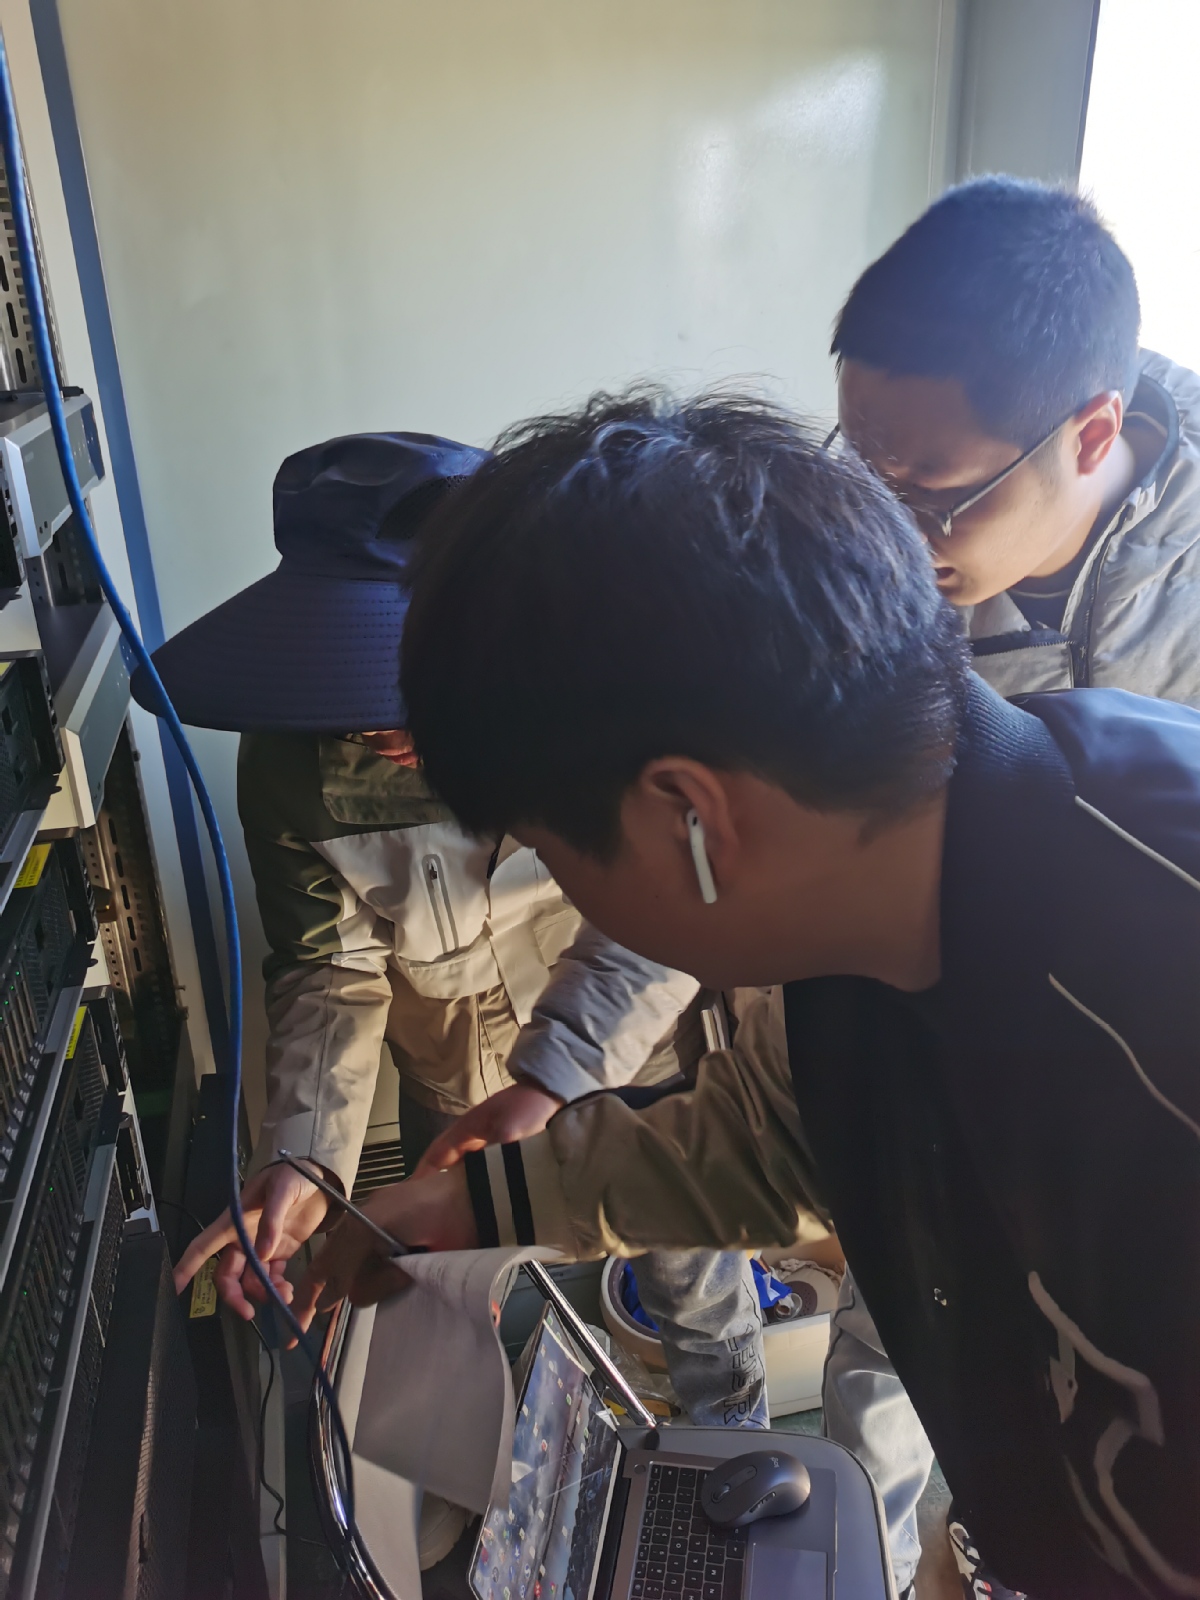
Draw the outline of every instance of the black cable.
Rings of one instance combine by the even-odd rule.
[[[267,1409],[277,1370],[277,1354],[268,1343],[256,1321],[249,1323],[268,1357],[271,1372],[260,1406],[256,1472],[259,1485],[276,1503],[277,1507],[268,1536],[280,1536],[299,1544],[321,1549],[336,1558],[336,1554],[329,1542],[300,1535],[281,1525],[280,1520],[286,1509],[286,1501],[265,1477],[265,1430]],[[336,1600],[344,1593],[348,1575],[344,1571]]]
[[[257,1442],[256,1474],[259,1487],[275,1501],[277,1507],[269,1534],[285,1537],[297,1543],[320,1549],[337,1556],[329,1542],[300,1535],[281,1525],[280,1520],[286,1510],[286,1500],[268,1480],[265,1473],[265,1431],[267,1410],[276,1377],[278,1356],[269,1344],[256,1321],[250,1321],[250,1326],[268,1357],[270,1373],[260,1406]],[[175,1210],[190,1221],[199,1233],[204,1231],[204,1224],[185,1206],[169,1200],[157,1200],[156,1204]],[[301,1248],[311,1261],[311,1247],[306,1240]]]
[[[198,1234],[204,1231],[205,1225],[196,1217],[194,1213],[184,1206],[168,1199],[160,1198],[155,1196],[155,1205],[159,1208],[166,1207],[179,1213],[189,1221],[196,1229]]]
[[[273,1532],[283,1536],[287,1536],[287,1530],[279,1524],[285,1509],[285,1499],[271,1484],[265,1476],[265,1432],[267,1408],[276,1377],[276,1353],[268,1343],[256,1320],[249,1323],[269,1361],[269,1378],[261,1401],[258,1427],[256,1472],[260,1489],[265,1491],[276,1503],[277,1508],[273,1520]]]
[[[265,1432],[267,1411],[276,1376],[278,1358],[255,1320],[249,1324],[267,1357],[269,1364],[269,1376],[260,1407],[257,1440],[256,1475],[259,1489],[266,1492],[276,1503],[272,1532],[287,1537],[289,1531],[279,1523],[286,1508],[285,1499],[267,1479],[265,1471]],[[204,1225],[187,1206],[166,1199],[158,1199],[155,1204],[174,1210],[191,1222],[198,1234],[204,1231]],[[328,1549],[328,1545],[321,1541],[303,1541]]]

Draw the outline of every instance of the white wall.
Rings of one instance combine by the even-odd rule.
[[[1195,0],[1102,0],[1080,182],[1091,193],[1135,266],[1142,303],[1144,344],[1200,370],[1200,206],[1197,202],[1197,175],[1200,170],[1200,123],[1196,102],[1196,74],[1200,53],[1200,4]]]
[[[832,377],[826,354],[831,321],[854,276],[923,206],[944,181],[955,6],[944,0],[436,0],[59,0],[168,633],[272,567],[270,479],[284,454],[322,437],[363,428],[419,428],[485,443],[509,420],[648,373],[692,384],[729,375],[763,376],[781,397],[822,413],[832,409]],[[232,834],[232,739],[210,734],[201,745]]]
[[[961,0],[959,29],[962,68],[958,119],[956,173],[960,178],[996,171],[1049,181],[1073,183],[1077,177],[1097,9],[1102,0]]]
[[[0,0],[0,20],[13,78],[25,158],[33,194],[67,380],[84,388],[93,399],[104,457],[110,457],[66,213],[27,0]],[[167,922],[180,1003],[186,1009],[193,1060],[204,1070],[211,1070],[213,1060],[196,955],[188,924],[186,894],[173,825],[161,748],[154,720],[135,706],[130,713],[135,744],[140,756],[139,773],[152,826],[152,843]],[[136,619],[137,609],[115,488],[110,474],[89,497],[95,528],[102,552],[125,602]]]

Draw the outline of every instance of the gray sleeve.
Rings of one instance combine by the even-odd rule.
[[[388,973],[381,962],[364,966],[305,962],[275,974],[267,984],[266,1005],[270,1031],[266,1047],[267,1104],[250,1171],[255,1172],[276,1160],[281,1147],[334,1171],[348,1196],[352,1188],[369,1119],[392,994]]]
[[[630,1083],[700,989],[695,979],[632,954],[585,923],[572,945],[559,957],[529,1023],[522,1029],[507,1066],[514,1077],[530,1081],[568,1102],[606,1087],[617,1087]]]

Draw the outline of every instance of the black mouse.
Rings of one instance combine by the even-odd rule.
[[[804,1465],[789,1454],[761,1449],[738,1456],[714,1468],[703,1481],[700,1493],[701,1506],[709,1519],[717,1527],[740,1527],[749,1525],[763,1518],[783,1515],[797,1511],[807,1502],[811,1491],[810,1475]]]

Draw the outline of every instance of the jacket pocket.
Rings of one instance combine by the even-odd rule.
[[[443,955],[458,948],[459,942],[450,899],[444,865],[439,855],[430,852],[422,860],[423,876],[435,923],[442,946]]]

